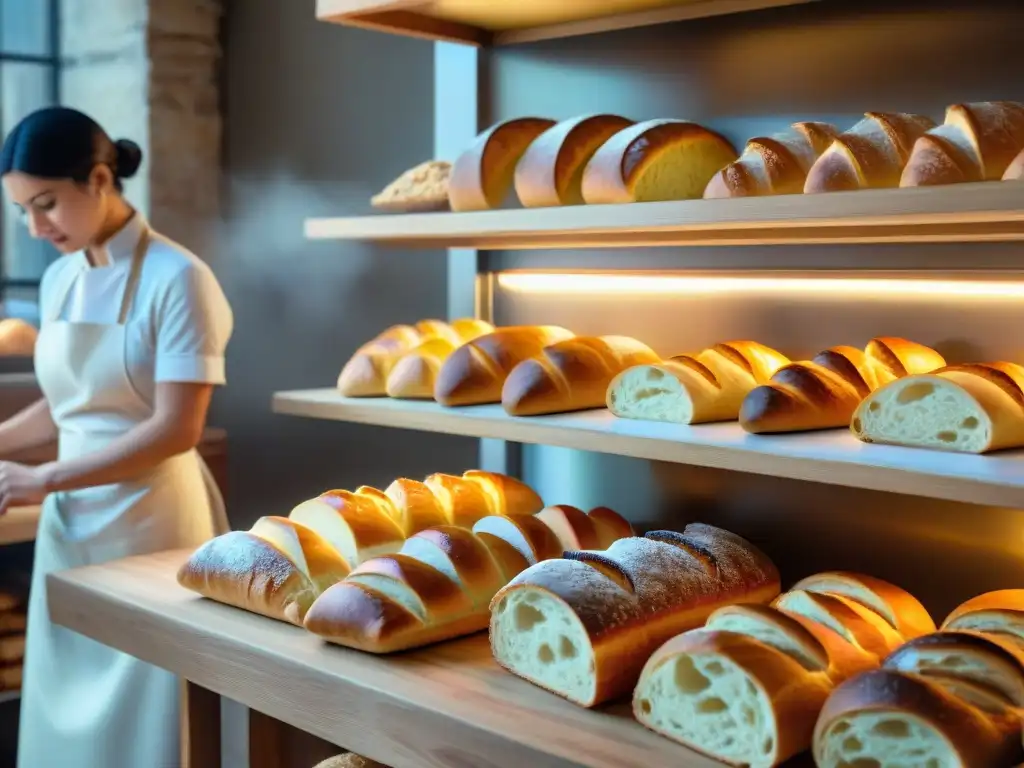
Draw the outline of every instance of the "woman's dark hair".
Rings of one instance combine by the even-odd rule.
[[[106,165],[112,172],[117,190],[122,190],[122,180],[135,174],[142,162],[142,151],[136,143],[126,139],[113,141],[97,122],[83,113],[66,107],[50,107],[33,112],[19,122],[6,138],[0,151],[0,176],[15,171],[42,178],[55,179],[70,179],[79,183],[86,183],[96,165]]]

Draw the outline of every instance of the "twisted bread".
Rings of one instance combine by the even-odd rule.
[[[524,569],[542,560],[559,556],[566,546],[583,540],[603,548],[611,544],[620,532],[631,535],[629,524],[609,509],[601,508],[599,520],[571,507],[548,508],[535,517],[486,517],[477,522],[472,531],[451,527],[430,528],[409,538],[397,554],[376,558],[360,565],[343,581],[326,591],[308,612],[305,627],[331,642],[375,653],[394,652],[480,631],[487,627],[489,602],[496,592]]]
[[[944,124],[932,129],[917,139],[902,175],[900,186],[910,187],[970,182],[993,181],[1001,179],[1016,155],[1024,149],[1024,104],[1004,101],[952,105],[947,109]]]
[[[422,320],[414,326],[401,325],[393,326],[357,350],[341,371],[337,384],[339,392],[345,397],[379,397],[387,394],[389,377],[393,367],[407,354],[426,342],[435,339],[442,339],[455,346],[494,330],[490,324],[470,318],[462,318],[449,324],[438,320]],[[415,391],[418,376],[427,376],[413,365],[394,381],[393,387],[398,392]]]
[[[554,344],[543,349],[541,355],[521,362],[512,369],[503,385],[501,399],[504,410],[512,416],[529,416],[604,407],[609,382],[618,374],[635,365],[658,362],[660,358],[652,349],[632,338],[620,336],[602,336],[598,337],[574,337]]]
[[[726,138],[695,123],[679,120],[651,120],[630,126],[616,133],[596,151],[584,169],[581,190],[584,200],[591,204],[644,202],[700,198],[714,173],[738,156]]]
[[[793,124],[788,130],[768,137],[758,137],[748,141],[739,159],[726,166],[712,177],[704,192],[705,199],[802,193],[808,172],[814,162],[831,144],[838,134],[838,130],[830,124],[814,122],[799,122]]]
[[[767,602],[779,593],[778,572],[767,557],[745,540],[728,532],[702,524],[689,524],[683,534],[664,531],[648,533],[645,537],[621,539],[603,552],[569,551],[560,559],[547,561],[528,568],[497,594],[491,604],[490,640],[495,659],[510,672],[587,708],[631,691],[649,655],[670,636],[701,624],[716,607],[737,602]]]
[[[878,628],[885,625],[893,636],[897,624],[919,632],[935,627],[921,605],[910,595],[884,581],[849,573],[823,573],[799,582],[804,588],[783,593],[772,606],[749,605],[722,607],[710,616],[704,629],[682,633],[657,650],[646,664],[633,696],[634,717],[652,730],[733,765],[770,768],[809,748],[818,714],[836,685],[852,676],[877,667],[886,654],[903,641],[899,636],[889,637]]]
[[[974,453],[1024,446],[1024,367],[1008,362],[948,366],[932,373],[912,376],[893,382],[871,394],[857,409],[851,421],[851,430],[862,441]]]
[[[773,349],[752,341],[734,341],[713,346],[693,356],[677,356],[655,365],[641,365],[630,368],[617,375],[607,387],[606,405],[614,415],[623,418],[690,424],[737,419],[744,398],[755,386],[765,383],[788,359]]]
[[[583,204],[581,185],[584,168],[596,150],[615,133],[633,124],[631,120],[614,115],[598,114],[585,116],[563,121],[548,129],[530,144],[516,166],[514,184],[520,202],[525,208]]]
[[[515,119],[496,124],[479,135],[470,147],[457,158],[452,168],[448,190],[449,201],[453,211],[475,211],[500,208],[510,193],[517,164],[529,145],[546,130],[555,125],[555,120],[529,117]]]
[[[437,376],[434,393],[437,402],[447,407],[500,402],[505,380],[515,366],[527,359],[539,356],[545,347],[573,337],[571,331],[555,326],[523,326],[503,328],[475,339],[454,351],[444,362]]]
[[[837,137],[815,162],[808,173],[804,188],[804,193],[815,193],[873,188],[889,188],[899,186],[902,172],[916,140],[935,125],[930,118],[912,114],[867,112],[865,118]]]
[[[811,361],[798,362],[783,366],[771,378],[770,383],[754,388],[745,398],[740,409],[739,420],[745,431],[756,434],[842,427],[848,426],[858,405],[869,393],[883,385],[908,375],[932,371],[945,365],[943,358],[932,349],[901,338],[881,337],[870,341],[863,352],[852,347],[838,346],[822,352]]]

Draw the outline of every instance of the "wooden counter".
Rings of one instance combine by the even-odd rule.
[[[623,768],[627,766],[713,768],[719,764],[649,732],[632,720],[623,704],[611,711],[585,711],[502,671],[491,659],[485,634],[406,654],[379,657],[328,645],[304,630],[202,599],[176,585],[175,573],[188,554],[179,550],[51,575],[48,580],[49,610],[54,620],[91,638],[168,669],[209,691],[231,698],[280,721],[397,768]],[[192,756],[202,768],[219,766],[219,756]],[[195,717],[208,717],[218,708],[197,705]]]

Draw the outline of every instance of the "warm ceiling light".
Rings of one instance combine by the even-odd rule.
[[[831,295],[849,295],[867,299],[883,295],[907,298],[933,296],[1024,298],[1024,281],[941,280],[895,277],[881,278],[835,277],[798,277],[762,276],[756,277],[661,275],[600,273],[552,273],[506,272],[496,275],[499,288],[513,292],[543,294],[667,294],[689,295],[739,293]]]

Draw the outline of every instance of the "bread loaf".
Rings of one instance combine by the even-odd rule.
[[[700,198],[714,173],[737,158],[735,150],[725,138],[695,123],[679,120],[652,120],[633,125],[616,133],[595,152],[583,172],[581,192],[584,200],[591,204],[645,202]]]
[[[328,759],[318,764],[315,768],[389,768],[378,762],[354,753],[346,753]]]
[[[949,614],[941,626],[943,630],[964,630],[1011,638],[1024,644],[1024,589],[1009,589],[989,592],[968,600],[960,605]]]
[[[395,212],[414,212],[439,211],[449,209],[448,188],[451,166],[449,162],[432,160],[418,165],[402,174],[371,199],[372,206],[380,210]]]
[[[547,130],[531,143],[515,168],[514,187],[520,203],[526,208],[572,205],[578,205],[584,202],[581,191],[583,171],[595,151],[617,132],[635,124],[630,119],[610,114],[598,114],[579,117],[560,122]]]
[[[521,362],[513,368],[503,384],[501,399],[504,410],[512,416],[529,416],[604,407],[608,385],[615,376],[626,369],[639,364],[656,362],[661,359],[652,349],[632,338],[620,336],[602,336],[598,337],[573,337],[544,348],[539,356]]]
[[[555,120],[527,117],[510,120],[496,124],[479,135],[470,147],[459,156],[453,165],[448,190],[450,204],[453,211],[475,211],[499,208],[504,203],[512,188],[514,174],[517,164],[529,145],[545,131],[555,125]]]
[[[325,592],[306,616],[306,628],[334,643],[375,653],[388,653],[420,646],[486,629],[489,617],[488,606],[493,595],[520,571],[542,560],[559,556],[565,547],[583,540],[603,549],[613,543],[621,532],[628,536],[632,532],[628,523],[609,509],[601,508],[600,521],[572,507],[547,508],[535,517],[487,517],[477,522],[472,531],[451,527],[430,528],[409,538],[397,554],[370,560],[354,570],[348,578]]]
[[[740,409],[739,419],[743,429],[754,434],[845,427],[849,426],[857,405],[872,391],[892,381],[908,375],[932,371],[946,364],[941,355],[929,348],[901,338],[881,337],[870,341],[863,352],[852,347],[838,346],[822,352],[811,361],[791,363],[778,369],[768,384],[755,387],[745,398]]]
[[[758,137],[748,141],[739,159],[726,166],[712,177],[704,192],[706,199],[802,193],[808,172],[815,161],[831,144],[838,134],[838,130],[830,124],[814,122],[797,122],[789,130],[766,137]]]
[[[445,406],[458,406],[501,402],[502,390],[505,380],[515,366],[524,361],[539,356],[545,347],[573,337],[571,332],[556,326],[522,326],[502,328],[465,344],[456,350],[445,360],[437,377],[434,394],[436,401]]]
[[[1003,180],[1008,181],[1024,179],[1024,150],[1022,150],[1008,166],[1003,176]]]
[[[450,324],[437,320],[422,320],[414,326],[401,325],[393,326],[360,348],[346,364],[340,373],[337,385],[340,394],[347,397],[381,397],[386,395],[389,376],[393,368],[406,354],[432,339],[444,339],[453,346],[457,346],[475,337],[492,331],[493,327],[482,321],[467,318],[454,321]],[[397,392],[414,391],[419,381],[429,375],[413,363],[394,380],[393,389]]]
[[[947,110],[943,124],[930,130],[917,139],[901,178],[900,187],[911,187],[1000,180],[1018,153],[1024,150],[1024,103],[1001,101],[952,105]]]
[[[852,676],[877,667],[888,650],[885,638],[876,626],[896,624],[921,629],[932,622],[921,618],[922,607],[913,597],[889,583],[852,573],[823,573],[803,580],[804,589],[786,592],[770,606],[750,605],[722,607],[710,616],[705,628],[683,633],[661,646],[648,662],[634,691],[634,717],[652,730],[733,765],[770,768],[809,748],[818,714],[836,685]]]
[[[815,193],[876,188],[899,187],[902,173],[916,140],[936,124],[929,118],[915,114],[870,112],[865,114],[865,118],[837,137],[815,162],[808,173],[804,188],[804,193]]]
[[[646,661],[658,646],[680,631],[700,626],[717,607],[733,603],[764,603],[778,595],[779,577],[773,563],[750,543],[728,532],[702,524],[689,524],[682,534],[664,531],[648,533],[645,537],[621,539],[603,552],[577,551],[530,567],[497,594],[491,604],[490,642],[495,659],[510,672],[588,708],[631,691]]]
[[[432,399],[437,376],[443,363],[451,353],[465,342],[494,331],[494,327],[487,322],[469,318],[452,321],[451,326],[454,335],[431,336],[397,359],[387,376],[385,390],[388,397],[411,399]]]
[[[893,382],[871,394],[856,410],[851,423],[852,432],[864,442],[921,447],[969,453],[979,453],[1024,446],[1024,368],[1008,361],[985,364],[954,365],[940,369],[931,374],[916,375]]]
[[[18,318],[5,318],[0,321],[0,356],[33,356],[38,333],[34,326]]]
[[[745,396],[756,386],[767,382],[776,371],[790,361],[775,350],[752,341],[733,341],[711,347],[693,356],[686,355],[674,357],[658,364],[634,366],[617,375],[609,385],[606,395],[606,405],[614,415],[624,418],[687,424],[693,424],[736,419]]]

